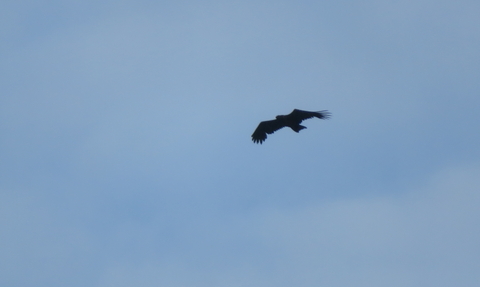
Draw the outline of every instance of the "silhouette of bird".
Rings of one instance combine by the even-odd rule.
[[[323,111],[313,112],[294,109],[290,114],[286,115],[278,115],[275,120],[266,121],[262,121],[258,126],[252,135],[252,140],[254,143],[258,143],[262,144],[266,139],[268,134],[272,134],[276,131],[284,127],[290,127],[294,131],[298,133],[301,130],[307,128],[299,124],[304,120],[316,117],[320,119],[327,119],[330,117],[330,113],[325,110]]]

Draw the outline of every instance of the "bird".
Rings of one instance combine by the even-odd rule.
[[[262,144],[266,139],[268,134],[272,134],[276,131],[284,127],[290,127],[294,131],[298,133],[301,130],[307,128],[299,124],[304,120],[309,119],[315,117],[321,119],[326,119],[330,118],[331,114],[326,110],[315,112],[294,109],[290,114],[286,115],[277,115],[275,120],[264,121],[260,122],[260,123],[253,133],[251,137],[253,142]]]

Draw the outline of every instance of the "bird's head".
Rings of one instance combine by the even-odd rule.
[[[282,115],[277,115],[276,118],[278,120],[280,120],[284,118],[286,116]]]

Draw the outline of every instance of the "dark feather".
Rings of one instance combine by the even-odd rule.
[[[294,109],[290,114],[285,117],[289,117],[292,121],[297,122],[299,124],[304,120],[316,117],[320,119],[327,119],[331,116],[329,112],[325,110],[323,111],[313,112]]]
[[[252,138],[253,142],[262,144],[265,139],[267,138],[267,134],[272,134],[276,131],[286,126],[280,122],[280,121],[276,119],[277,120],[264,121],[260,123],[252,135]]]
[[[328,119],[331,114],[326,111],[312,112],[295,109],[288,115],[281,115],[277,116],[275,120],[265,121],[261,122],[256,129],[252,135],[252,140],[254,143],[258,143],[262,144],[266,139],[268,134],[272,134],[276,131],[284,127],[288,126],[294,131],[298,132],[306,127],[299,125],[304,120],[316,117],[320,119]]]

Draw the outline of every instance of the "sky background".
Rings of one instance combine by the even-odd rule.
[[[155,286],[300,286],[423,286],[478,286],[480,270],[480,2],[463,0],[347,1],[121,1],[62,0],[52,1],[5,0],[0,2],[0,286],[92,287]],[[296,109],[331,111],[330,121],[308,120],[299,135],[285,128],[268,137],[264,145],[253,144],[250,137],[259,122]]]

